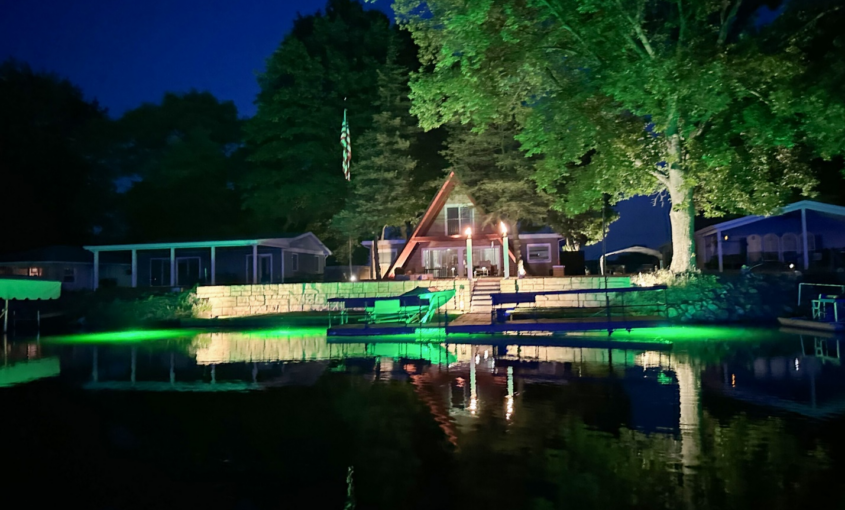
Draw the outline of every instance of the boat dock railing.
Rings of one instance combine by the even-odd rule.
[[[797,305],[800,306],[803,304],[802,296],[805,288],[814,287],[821,287],[826,289],[829,288],[834,288],[838,289],[840,295],[841,294],[845,293],[845,285],[835,284],[806,283],[799,283],[798,294],[798,300]],[[817,296],[819,294],[814,294]],[[812,297],[809,299],[813,299]]]
[[[491,295],[493,307],[492,318],[493,322],[502,322],[513,318],[513,314],[526,315],[530,318],[535,318],[541,315],[563,310],[582,316],[588,315],[593,316],[604,315],[616,317],[641,316],[649,314],[641,312],[648,311],[655,315],[668,316],[668,303],[665,292],[668,287],[664,285],[658,285],[649,287],[635,287],[596,289],[584,289],[528,292],[500,293]],[[576,296],[575,304],[569,306],[562,304],[558,307],[544,306],[537,306],[537,297],[572,295]],[[646,302],[638,301],[625,303],[625,295],[644,292],[659,292],[659,298],[652,302]],[[583,306],[580,297],[593,294],[605,295],[604,306]],[[518,305],[534,305],[528,307]],[[615,296],[612,301],[611,295]]]

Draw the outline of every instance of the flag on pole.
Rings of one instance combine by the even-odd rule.
[[[348,121],[347,120],[347,112],[345,108],[340,141],[343,148],[343,170],[344,176],[347,181],[351,181],[350,171],[350,167],[352,154],[351,143]]]

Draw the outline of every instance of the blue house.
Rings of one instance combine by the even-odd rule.
[[[228,240],[88,246],[83,247],[93,253],[93,289],[101,284],[100,269],[100,258],[102,253],[121,252],[131,256],[130,275],[131,286],[190,287],[197,284],[217,285],[222,284],[251,284],[280,283],[315,279],[323,274],[327,257],[332,253],[312,232],[264,238]]]
[[[801,201],[783,207],[779,214],[771,216],[748,216],[712,225],[695,232],[698,266],[703,269],[737,269],[744,265],[751,266],[765,264],[783,269],[801,269],[834,270],[845,266],[845,207],[810,201]]]

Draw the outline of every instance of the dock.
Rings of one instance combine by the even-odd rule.
[[[439,334],[443,335],[474,334],[501,334],[526,332],[574,332],[628,330],[635,328],[661,327],[669,324],[666,318],[654,316],[624,317],[542,318],[534,319],[515,319],[503,322],[492,322],[490,314],[484,313],[466,313],[449,322],[410,323],[346,324],[329,327],[327,331],[328,336],[346,337]]]

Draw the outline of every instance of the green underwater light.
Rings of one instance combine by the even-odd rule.
[[[192,337],[202,331],[186,329],[162,329],[158,330],[135,330],[111,332],[84,333],[51,337],[45,338],[44,341],[60,343],[127,343]]]
[[[772,338],[772,330],[763,328],[747,328],[731,326],[688,325],[690,326],[671,326],[651,328],[643,328],[633,329],[629,332],[624,330],[614,330],[610,338],[619,340],[634,339],[639,341],[678,342],[733,341],[760,341]]]

